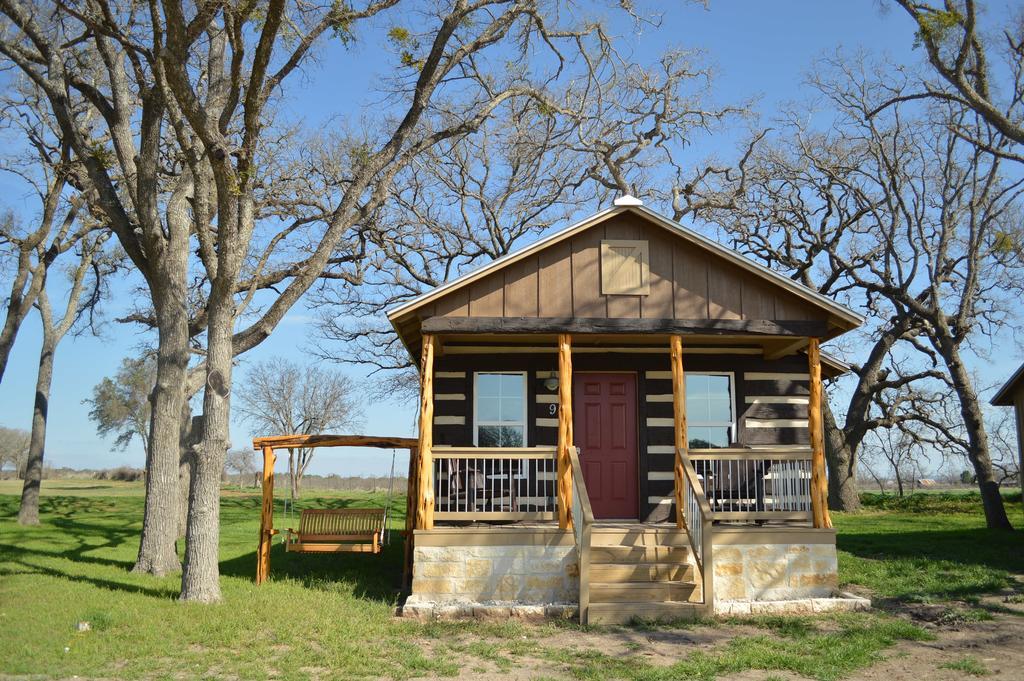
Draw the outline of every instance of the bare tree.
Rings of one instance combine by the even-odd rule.
[[[30,226],[25,226],[9,211],[0,216],[0,256],[9,263],[10,280],[6,296],[3,323],[0,329],[0,383],[3,378],[9,357],[22,323],[31,311],[45,285],[47,273],[61,255],[71,250],[96,226],[95,221],[77,220],[85,195],[74,190],[86,187],[83,169],[73,160],[70,147],[61,140],[54,123],[40,104],[38,92],[30,87],[20,87],[15,82],[0,99],[0,127],[9,129],[18,149],[0,159],[0,171],[16,176],[33,190],[38,200],[39,208]]]
[[[42,334],[32,419],[31,438],[17,522],[23,525],[35,525],[39,523],[39,496],[43,473],[47,424],[55,354],[59,344],[73,326],[91,312],[100,299],[104,276],[109,274],[109,263],[104,262],[104,246],[110,233],[99,232],[79,242],[76,263],[69,268],[70,281],[63,310],[59,318],[54,316],[46,286],[38,292],[35,305],[40,315]]]
[[[23,477],[26,465],[31,437],[30,432],[22,429],[4,427],[0,427],[0,472],[9,465],[13,468],[16,477]]]
[[[288,434],[319,434],[359,427],[362,417],[362,410],[357,395],[357,384],[342,373],[310,364],[303,366],[282,358],[275,358],[255,364],[247,373],[235,391],[236,410],[255,430],[260,436]],[[289,478],[291,499],[296,499],[300,496],[302,479],[313,458],[314,449],[289,449]]]
[[[973,0],[945,0],[942,4],[908,0],[894,0],[917,23],[916,44],[924,48],[932,73],[938,80],[924,78],[918,87],[886,96],[868,112],[870,116],[895,104],[922,99],[951,102],[976,112],[992,130],[983,136],[969,129],[956,129],[966,140],[994,154],[1024,162],[1024,157],[1013,148],[1024,143],[1024,56],[1024,12],[1009,17],[997,35],[986,35],[979,25],[978,4]]]
[[[985,414],[991,436],[993,453],[992,458],[997,480],[1000,485],[1020,485],[1021,475],[1016,418],[1013,410],[1002,408],[992,408]]]
[[[890,473],[895,483],[898,497],[904,498],[908,485],[912,486],[922,470],[922,459],[926,456],[923,446],[908,435],[906,429],[891,428],[889,429],[873,430],[865,440],[863,453],[865,462],[869,467],[881,463]]]
[[[256,460],[256,453],[250,449],[236,449],[228,452],[225,461],[225,470],[230,471],[235,473],[238,479],[239,486],[252,484],[255,479],[255,475],[258,471]]]
[[[103,0],[44,7],[6,0],[0,3],[0,54],[38,94],[39,104],[54,121],[61,139],[85,170],[84,177],[95,193],[89,210],[106,223],[144,280],[157,320],[157,382],[153,393],[151,433],[147,455],[146,497],[142,532],[135,570],[162,575],[180,568],[176,550],[180,420],[184,404],[189,360],[188,268],[191,226],[188,205],[192,180],[182,169],[178,153],[169,151],[166,125],[171,104],[161,89],[163,77],[153,58],[160,46],[145,37],[160,29],[159,7]]]
[[[501,110],[470,136],[448,139],[396,173],[390,200],[374,215],[360,287],[324,286],[311,303],[320,310],[320,327],[324,341],[316,349],[322,358],[370,365],[375,376],[374,390],[385,396],[410,397],[419,389],[410,358],[383,316],[384,311],[498,257],[583,211],[596,209],[611,194],[635,193],[671,205],[674,219],[681,220],[711,209],[731,207],[742,181],[744,158],[738,165],[690,163],[684,147],[726,122],[736,124],[749,114],[749,105],[715,106],[710,103],[711,76],[696,53],[673,49],[649,67],[612,60],[596,76],[585,95],[569,89],[557,99],[557,117],[526,102]]]
[[[1020,290],[1018,215],[1022,181],[1003,174],[1000,157],[964,140],[961,130],[970,129],[979,137],[993,134],[972,113],[947,102],[926,106],[900,102],[870,116],[875,102],[902,87],[887,69],[874,70],[862,63],[837,59],[821,65],[813,86],[833,108],[829,113],[836,118],[830,130],[808,129],[806,113],[789,118],[784,149],[765,150],[763,181],[749,185],[747,219],[721,219],[742,250],[771,264],[788,266],[794,277],[863,308],[874,320],[867,330],[874,339],[869,363],[859,367],[859,383],[846,418],[855,426],[891,426],[915,417],[911,409],[896,417],[879,395],[888,388],[929,379],[944,379],[957,397],[968,443],[967,453],[976,473],[990,527],[1009,527],[993,474],[977,393],[962,356],[963,348],[1010,321],[1011,302]],[[899,342],[905,356],[917,356],[906,371],[891,359],[892,348]],[[850,430],[837,436],[839,447],[857,443]],[[772,170],[788,167],[796,169],[772,179]]]
[[[125,449],[136,436],[147,451],[150,417],[150,396],[155,382],[156,366],[151,355],[138,358],[125,358],[113,379],[106,377],[93,388],[93,396],[83,401],[90,406],[89,417],[97,424],[97,432],[102,436],[116,434],[115,447]]]

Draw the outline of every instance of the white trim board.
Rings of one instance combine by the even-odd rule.
[[[747,418],[744,425],[748,428],[808,428],[808,419],[757,419]]]
[[[750,404],[786,404],[805,405],[809,404],[809,397],[803,396],[744,396],[745,403]]]

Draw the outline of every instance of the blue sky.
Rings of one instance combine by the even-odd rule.
[[[627,55],[639,62],[649,62],[669,47],[700,48],[715,71],[714,98],[720,102],[735,102],[757,96],[761,118],[769,120],[780,105],[802,97],[802,83],[815,58],[840,48],[847,50],[863,49],[908,64],[918,64],[923,55],[912,49],[914,26],[901,10],[881,11],[873,0],[757,2],[717,0],[708,8],[676,2],[667,3],[661,27],[645,27],[638,37],[629,22],[616,21],[613,26]],[[110,321],[101,336],[68,337],[57,352],[46,455],[49,465],[82,468],[144,465],[142,446],[135,444],[123,452],[111,450],[111,442],[98,437],[82,403],[98,380],[115,372],[122,358],[132,354],[147,339],[134,328]],[[354,104],[371,102],[377,96],[370,87],[377,79],[367,44],[358,42],[348,48],[329,47],[318,65],[307,70],[300,87],[293,87],[284,105],[291,116],[317,124],[350,112]],[[31,315],[20,334],[0,394],[0,425],[29,428],[39,337],[38,321]],[[243,358],[242,373],[247,362],[279,355],[305,360],[308,341],[316,333],[310,312],[297,307],[266,342]],[[390,453],[369,450],[319,454],[310,471],[349,474],[385,474],[391,465]],[[364,431],[371,434],[412,435],[414,404],[367,403]],[[0,177],[0,206],[23,212],[31,205],[24,188],[8,177]],[[693,162],[708,152],[728,157],[745,130],[728,131],[698,149]],[[115,284],[105,317],[113,320],[137,293],[125,280]],[[1001,354],[998,361],[980,369],[984,378],[1008,375],[1021,356],[1016,352]],[[243,423],[233,425],[232,442],[237,447],[245,446],[251,435]],[[1008,13],[1008,4],[995,3],[990,10],[989,20]],[[359,378],[361,369],[348,367],[344,370]],[[596,14],[616,15],[601,8]]]

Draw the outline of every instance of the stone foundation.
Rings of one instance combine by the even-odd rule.
[[[544,614],[544,607],[575,605],[578,600],[579,586],[576,551],[571,534],[565,531],[521,531],[511,528],[483,533],[469,528],[461,532],[445,529],[428,533],[417,532],[414,553],[412,591],[405,607],[414,609],[433,609],[432,617],[454,617],[487,614],[470,612],[474,608],[489,608],[506,616],[558,616],[554,613]],[[524,610],[519,606],[537,606],[541,609]]]
[[[538,620],[577,617],[579,586],[576,551],[571,533],[553,528],[444,528],[415,532],[412,591],[400,614],[424,620],[468,618]],[[752,528],[716,527],[713,554],[714,614],[730,616],[777,614],[807,614],[870,609],[870,600],[838,593],[838,570],[834,531],[805,528]]]
[[[777,543],[773,544],[741,544],[715,545],[713,554],[714,590],[717,611],[717,601],[741,602],[788,601],[831,597],[836,593],[838,584],[836,549],[834,543]]]
[[[790,615],[803,615],[832,612],[864,611],[871,608],[871,600],[844,593],[837,593],[831,597],[795,599],[767,601],[727,601],[715,599],[715,614],[727,616]]]
[[[495,619],[500,620],[512,619],[530,622],[539,622],[551,619],[574,620],[578,617],[578,606],[573,604],[525,605],[510,603],[439,603],[423,601],[413,594],[401,608],[401,616],[417,619],[422,621],[447,620],[473,618],[483,620]]]

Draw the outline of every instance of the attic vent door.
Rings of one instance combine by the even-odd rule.
[[[605,295],[649,295],[649,253],[647,241],[633,240],[602,240],[601,245],[601,292]]]

